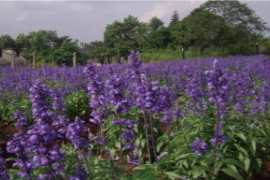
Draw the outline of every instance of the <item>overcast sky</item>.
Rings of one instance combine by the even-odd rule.
[[[29,34],[27,33],[31,31],[37,31],[41,29],[48,30],[56,30],[59,37],[67,35],[73,39],[77,39],[81,42],[88,42],[98,40],[103,40],[103,33],[107,24],[111,24],[116,20],[121,21],[129,15],[137,17],[141,22],[148,22],[154,15],[164,21],[166,27],[169,24],[171,16],[174,10],[178,11],[181,19],[188,15],[193,9],[200,6],[206,0],[196,1],[165,1],[167,0],[159,1],[91,1],[39,1],[4,1],[0,0],[0,35],[5,34],[9,34],[15,39],[19,33]],[[257,15],[263,19],[270,28],[270,17],[269,13],[270,7],[270,1],[240,1],[246,4],[255,11]]]

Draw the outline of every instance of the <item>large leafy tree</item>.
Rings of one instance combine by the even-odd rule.
[[[107,48],[114,52],[116,56],[125,56],[129,54],[130,50],[137,50],[142,48],[143,41],[145,40],[147,32],[147,28],[145,23],[143,23],[139,22],[138,18],[130,15],[128,17],[124,18],[123,22],[119,21],[116,21],[111,24],[107,25],[104,34],[104,42]]]
[[[201,5],[201,9],[208,10],[212,13],[221,16],[226,22],[228,26],[239,29],[243,32],[243,31],[248,32],[254,35],[262,34],[263,33],[267,31],[269,31],[269,29],[266,25],[266,24],[261,18],[256,15],[254,11],[250,9],[247,5],[239,2],[240,1],[234,0],[216,0],[212,1],[208,0],[208,1]]]
[[[203,50],[212,46],[219,46],[222,40],[222,38],[224,34],[224,29],[226,29],[226,24],[223,18],[210,12],[206,10],[203,10],[199,8],[195,8],[188,16],[183,19],[179,27],[180,27],[179,31],[176,31],[174,34],[175,37],[178,38],[180,44],[184,47],[196,47],[200,49],[201,50]]]

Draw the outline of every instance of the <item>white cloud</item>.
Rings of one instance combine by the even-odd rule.
[[[21,21],[27,17],[28,16],[28,12],[24,13],[26,14],[21,15],[15,20],[20,21]]]
[[[161,18],[165,15],[170,11],[170,6],[174,3],[170,2],[157,2],[156,4],[155,2],[153,9],[151,11],[145,12],[143,16],[140,19],[140,21],[144,22],[148,22],[151,18],[155,16],[159,18]]]

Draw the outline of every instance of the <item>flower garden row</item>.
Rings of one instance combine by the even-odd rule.
[[[86,67],[59,67],[51,68],[45,65],[38,69],[26,68],[16,69],[2,68],[0,72],[0,118],[15,125],[17,131],[7,143],[7,152],[17,154],[13,165],[18,168],[6,169],[5,164],[5,159],[0,158],[0,180],[13,179],[52,179],[76,180],[103,179],[136,179],[141,180],[162,179],[249,179],[255,174],[268,172],[265,164],[269,159],[270,142],[269,135],[269,124],[270,76],[267,70],[270,66],[269,57],[263,55],[257,56],[238,56],[223,58],[212,58],[181,60],[147,64],[143,64],[142,59],[138,58],[139,52],[132,52],[128,58],[132,59],[129,65],[110,65],[97,67],[90,60]],[[87,124],[95,125],[96,131],[87,128]],[[55,143],[60,139],[61,143]]]

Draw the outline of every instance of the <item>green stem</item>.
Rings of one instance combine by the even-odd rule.
[[[148,154],[148,158],[150,165],[152,163],[151,160],[150,146],[149,144],[148,129],[147,125],[148,126],[147,124],[145,112],[143,112],[144,120],[144,124],[145,128],[144,126],[145,131],[146,141]]]
[[[149,110],[150,125],[151,135],[152,141],[153,151],[156,164],[158,161],[157,156],[156,143],[154,129],[154,123],[151,110]]]

